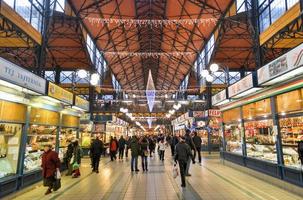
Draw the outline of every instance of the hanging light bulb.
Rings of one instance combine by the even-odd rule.
[[[217,72],[219,69],[219,65],[215,63],[214,63],[210,65],[210,70],[213,72]]]
[[[98,80],[92,79],[91,78],[90,83],[91,85],[96,86],[98,84]]]
[[[99,74],[95,73],[91,75],[91,80],[95,80],[99,81],[100,79],[100,78]]]
[[[214,80],[214,77],[212,75],[208,75],[207,77],[206,75],[206,81],[211,82],[215,81]]]
[[[201,76],[203,77],[207,77],[209,75],[209,71],[205,69],[201,71]]]
[[[79,78],[83,78],[82,79],[87,77],[88,76],[88,72],[86,70],[82,69],[78,71],[77,74]]]

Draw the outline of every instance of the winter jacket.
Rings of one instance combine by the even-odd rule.
[[[140,148],[137,138],[133,137],[133,139],[132,137],[130,141],[130,145],[129,145],[131,150],[131,154],[134,158],[135,157],[139,156],[140,150]]]
[[[119,149],[124,149],[126,144],[126,140],[124,138],[120,138],[118,142]]]
[[[116,139],[112,139],[114,140],[111,140],[110,145],[110,151],[117,151],[118,147],[118,143]]]
[[[190,147],[191,149],[195,149],[195,146],[193,142],[192,138],[189,134],[185,134],[185,143],[187,143]]]
[[[141,156],[145,156],[145,152],[149,151],[148,150],[149,144],[147,138],[146,140],[142,140],[140,143]]]
[[[101,153],[102,155],[104,149],[104,145],[102,141],[98,139],[95,139],[91,145],[90,152],[91,150],[91,155],[100,155],[101,157]]]
[[[194,136],[192,139],[194,144],[196,148],[201,148],[201,145],[202,141],[201,137],[197,136]]]
[[[57,168],[60,168],[60,160],[58,156],[58,153],[54,151],[50,150],[48,152],[44,152],[42,155],[42,166],[41,164],[42,170],[42,174],[43,178],[48,178],[54,176],[55,173]]]
[[[186,162],[192,157],[192,153],[191,149],[189,145],[183,141],[179,142],[176,146],[175,153],[175,161],[181,161]]]

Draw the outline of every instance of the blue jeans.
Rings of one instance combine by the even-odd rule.
[[[135,166],[135,170],[138,170],[138,156],[132,156],[131,159],[131,170],[134,171],[134,164]]]
[[[142,161],[142,167],[143,171],[147,171],[148,169],[148,165],[147,156],[143,156],[141,157]]]

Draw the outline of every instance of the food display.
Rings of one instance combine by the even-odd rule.
[[[275,137],[273,133],[273,121],[269,119],[269,120],[252,121],[246,122],[244,124],[246,140],[247,156],[249,157],[253,157],[259,159],[266,160],[272,162],[277,163],[277,154],[275,142]]]
[[[20,139],[22,131],[22,125],[20,124],[0,123],[0,178],[16,174],[18,160],[19,154],[20,143]]]
[[[291,118],[283,118],[279,120],[281,132],[282,141],[283,149],[284,164],[287,166],[297,168],[301,168],[301,164],[298,158],[299,156],[297,150],[298,142],[302,140],[303,140],[303,117],[295,117]]]
[[[224,134],[226,142],[226,151],[238,154],[242,154],[242,148],[241,131],[241,124],[239,123],[235,123],[233,124],[225,125],[224,130]]]
[[[92,126],[94,125],[90,124],[81,124],[80,127],[80,145],[85,148],[88,148],[90,146],[92,133]]]
[[[35,125],[31,125],[29,129],[27,140],[27,144],[26,148],[24,164],[24,172],[40,169],[41,165],[41,156],[43,152],[44,145],[48,145],[49,144],[53,146],[54,149],[56,143],[56,139],[57,127],[55,126],[47,126]]]
[[[65,153],[67,149],[68,144],[77,138],[77,128],[63,128],[62,127],[61,132],[59,135],[59,157],[61,161],[63,160]]]

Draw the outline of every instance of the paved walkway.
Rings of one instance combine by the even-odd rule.
[[[32,200],[44,199],[59,200],[78,200],[82,199],[89,200],[99,200],[103,199],[107,200],[130,199],[142,200],[146,199],[159,200],[169,200],[188,199],[193,200],[197,199],[210,200],[218,200],[227,199],[234,200],[238,199],[245,200],[298,200],[303,198],[292,194],[270,184],[221,164],[217,156],[204,156],[203,165],[192,165],[191,170],[192,177],[188,178],[187,188],[183,189],[180,186],[180,176],[176,180],[172,176],[172,161],[168,156],[164,163],[155,158],[149,159],[149,172],[144,174],[141,170],[139,173],[130,173],[129,160],[110,162],[108,157],[101,160],[101,169],[99,174],[91,173],[90,167],[88,158],[83,160],[81,178],[75,179],[68,177],[63,177],[62,182],[62,188],[58,191],[46,197],[44,196],[45,188],[37,185],[34,189],[19,195],[15,198],[9,199]]]

